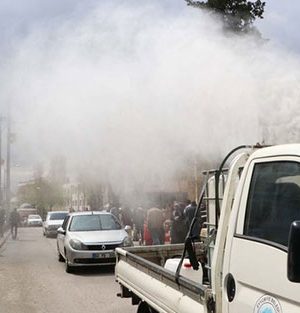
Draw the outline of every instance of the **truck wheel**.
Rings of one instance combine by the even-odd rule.
[[[140,302],[140,303],[138,307],[137,313],[156,313],[158,312],[149,307],[147,303],[145,302]]]

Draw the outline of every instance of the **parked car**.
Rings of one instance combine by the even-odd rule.
[[[26,224],[28,226],[42,226],[43,224],[43,223],[42,219],[40,215],[29,215],[27,219]]]
[[[57,229],[62,226],[64,220],[68,213],[67,211],[50,211],[52,212],[48,212],[47,215],[46,219],[43,225],[43,235],[47,237],[52,236],[56,236],[57,234]]]
[[[106,265],[115,264],[116,260],[115,255],[115,248],[119,247],[132,246],[133,243],[130,237],[118,220],[113,214],[106,212],[96,212],[91,211],[87,212],[82,212],[70,213],[65,219],[61,228],[58,229],[57,244],[58,257],[59,261],[65,261],[66,267],[66,272],[70,272],[76,267],[94,265]]]

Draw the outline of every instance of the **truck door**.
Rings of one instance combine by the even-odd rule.
[[[287,255],[289,230],[292,222],[300,219],[300,159],[296,157],[275,157],[273,158],[252,160],[247,170],[243,187],[241,191],[240,201],[233,210],[236,210],[237,222],[230,221],[234,224],[233,239],[226,246],[229,262],[223,270],[223,312],[234,313],[300,313],[300,284],[290,282],[287,277]]]

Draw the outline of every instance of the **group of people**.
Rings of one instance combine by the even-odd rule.
[[[191,227],[191,237],[196,240],[200,238],[200,230],[201,222],[200,213],[195,217],[195,213],[197,209],[197,205],[195,201],[188,201],[186,202],[176,202],[163,209],[155,207],[145,210],[141,206],[133,210],[126,208],[118,208],[114,207],[110,209],[110,212],[116,216],[121,222],[123,226],[131,226],[135,230],[135,235],[141,244],[151,245],[157,245],[164,244],[166,240],[175,243],[183,243]],[[193,223],[194,216],[195,219]],[[167,238],[169,233],[169,238]]]
[[[152,244],[163,244],[165,241],[165,236],[166,230],[170,230],[170,242],[173,244],[179,243],[183,243],[189,231],[191,231],[191,236],[194,240],[198,240],[200,237],[200,229],[201,223],[200,212],[195,216],[197,209],[197,205],[195,201],[191,202],[187,200],[187,203],[182,202],[180,203],[176,202],[164,210],[162,210],[155,208],[148,210],[147,217],[147,227],[151,236]]]
[[[17,235],[18,228],[20,221],[20,217],[18,211],[17,213],[17,208],[15,208],[10,212],[8,221],[11,230],[11,234],[13,239],[16,239]],[[0,237],[1,239],[4,235],[6,220],[6,212],[2,207],[0,210]]]

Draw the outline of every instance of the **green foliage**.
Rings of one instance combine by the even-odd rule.
[[[46,211],[47,211],[55,206],[59,206],[63,205],[63,191],[61,185],[52,183],[44,178],[40,177],[31,182],[23,185],[18,188],[17,195],[19,203],[29,203],[36,207],[40,215],[44,215]]]
[[[241,0],[211,0],[203,1],[185,0],[187,3],[189,5],[197,8],[209,10],[214,12],[221,16],[224,22],[226,29],[236,32],[248,32],[253,29],[252,25],[256,18],[263,18],[265,3],[260,0],[253,1]]]
[[[98,177],[95,177],[86,172],[81,172],[78,178],[80,189],[84,194],[87,205],[92,209],[90,210],[99,210],[103,205],[103,185],[101,181],[100,181]]]

